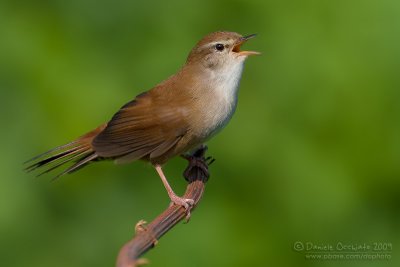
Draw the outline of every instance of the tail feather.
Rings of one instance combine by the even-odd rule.
[[[92,152],[80,158],[76,163],[65,170],[61,173],[54,177],[53,180],[57,179],[58,178],[63,175],[72,173],[87,165],[90,162],[98,157],[98,155],[93,152]]]
[[[80,150],[79,148],[75,147],[59,153],[52,155],[51,153],[45,154],[42,156],[48,156],[43,159],[37,162],[30,165],[31,166],[26,167],[26,170],[29,172],[34,170],[40,167],[42,167],[54,162],[55,160],[59,160],[72,155],[76,153],[76,151]]]
[[[24,162],[24,164],[26,164],[30,162],[36,161],[38,159],[48,155],[56,151],[58,151],[66,148],[69,147],[73,146],[79,140],[75,140],[71,142],[63,145],[61,146],[56,147],[38,155]]]
[[[71,173],[85,166],[90,162],[98,158],[98,156],[92,147],[91,143],[94,138],[104,129],[106,125],[104,124],[92,131],[82,136],[76,140],[61,146],[54,148],[31,159],[24,163],[32,163],[24,169],[28,172],[30,172],[42,167],[51,166],[45,170],[41,172],[36,176],[39,176],[48,173],[62,166],[71,162],[74,163],[52,179],[56,179],[63,175]]]
[[[68,157],[62,160],[61,161],[61,158],[56,159],[58,160],[56,164],[53,166],[38,174],[37,177],[41,176],[44,174],[48,173],[57,168],[69,162],[71,162],[74,160],[80,161],[83,156],[87,155],[87,153],[83,153],[78,153],[71,155]]]

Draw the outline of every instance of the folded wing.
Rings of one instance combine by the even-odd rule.
[[[160,156],[175,146],[188,130],[187,115],[189,113],[185,105],[176,106],[171,103],[176,101],[169,101],[167,94],[157,94],[157,91],[151,91],[135,97],[137,98],[124,106],[116,113],[103,131],[93,140],[92,145],[98,156],[108,158],[113,158],[119,163],[129,162],[135,160],[145,157],[152,159]]]

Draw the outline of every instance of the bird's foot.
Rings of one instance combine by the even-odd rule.
[[[186,222],[188,222],[190,218],[191,214],[190,212],[194,204],[194,200],[177,196],[178,195],[172,194],[174,195],[170,195],[171,202],[170,206],[175,205],[181,206],[185,209],[186,213],[186,217],[185,218]]]

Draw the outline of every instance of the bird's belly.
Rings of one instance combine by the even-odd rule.
[[[232,117],[233,114],[235,110],[234,108],[232,109],[224,112],[226,112],[226,113],[222,115],[218,116],[210,128],[208,134],[207,139],[211,138],[224,128],[228,123]]]
[[[216,103],[209,103],[208,107],[205,112],[203,116],[203,122],[205,126],[203,130],[200,135],[203,143],[215,135],[225,127],[228,123],[232,117],[235,111],[236,107],[236,98],[232,101],[212,101]]]

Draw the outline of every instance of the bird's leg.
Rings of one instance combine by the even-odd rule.
[[[177,196],[172,189],[167,180],[167,179],[164,174],[160,165],[155,165],[155,168],[161,179],[163,183],[172,202],[178,205],[183,206],[186,210],[188,214],[187,217],[190,216],[190,209],[193,204],[194,204],[194,200],[192,199],[188,199]]]

